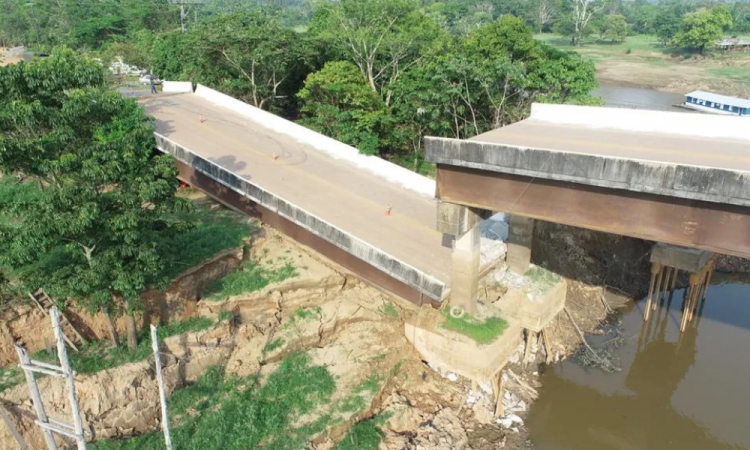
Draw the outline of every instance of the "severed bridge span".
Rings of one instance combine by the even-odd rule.
[[[361,155],[353,148],[201,85],[194,92],[189,84],[180,92],[140,100],[150,115],[155,116],[157,149],[175,157],[181,179],[230,207],[261,219],[378,287],[413,302],[437,305],[446,299],[470,312],[475,311],[478,276],[491,261],[481,261],[479,222],[491,212],[510,213],[507,261],[512,270],[523,273],[530,263],[534,220],[538,219],[654,241],[662,244],[652,257],[654,265],[652,285],[668,283],[681,269],[696,275],[695,286],[707,285],[712,252],[750,257],[750,129],[745,118],[576,106],[534,104],[529,119],[466,140],[425,138],[427,159],[437,164],[437,182],[380,159]]]

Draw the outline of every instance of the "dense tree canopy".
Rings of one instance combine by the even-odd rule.
[[[94,311],[116,312],[124,310],[132,314],[139,309],[139,293],[157,280],[164,262],[156,247],[160,236],[177,224],[166,222],[163,215],[182,205],[176,197],[176,169],[168,156],[154,156],[153,123],[139,105],[104,87],[102,68],[96,63],[76,55],[72,50],[54,51],[49,58],[0,69],[0,173],[35,180],[38,190],[33,202],[15,203],[5,212],[15,219],[0,221],[0,265],[12,269],[12,274],[29,290],[43,287],[59,298],[74,297]]]
[[[728,10],[723,6],[716,6],[710,9],[703,8],[685,15],[679,30],[672,39],[673,44],[678,46],[698,49],[700,53],[703,53],[707,47],[723,37],[725,31],[732,27],[732,17]]]

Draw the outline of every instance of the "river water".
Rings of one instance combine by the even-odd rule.
[[[680,104],[684,102],[684,96],[680,94],[658,91],[652,89],[614,85],[615,84],[602,83],[599,88],[593,91],[592,95],[602,97],[606,105],[609,106],[638,109],[662,110],[675,111],[687,111],[680,108],[676,108],[671,105]]]
[[[676,290],[671,302],[664,302],[647,323],[643,322],[643,298],[616,315],[625,344],[610,350],[622,371],[608,374],[599,369],[582,367],[572,360],[549,366],[540,379],[542,386],[540,396],[530,410],[528,422],[532,441],[538,450],[749,450],[750,443],[750,284],[735,281],[711,285],[701,310],[682,336],[679,331],[683,290]],[[643,89],[605,85],[597,93],[618,106],[651,109],[667,109],[682,96]],[[614,336],[609,334],[602,337],[592,337],[591,341],[600,345]]]

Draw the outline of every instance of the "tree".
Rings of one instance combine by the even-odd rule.
[[[702,8],[694,12],[686,14],[683,20],[679,31],[672,40],[672,44],[679,47],[693,48],[698,50],[702,54],[707,46],[712,44],[719,40],[723,37],[724,32],[732,27],[732,16],[724,6],[716,6],[711,9]]]
[[[626,40],[628,33],[628,25],[623,15],[615,14],[611,15],[607,15],[601,29],[602,37],[610,40],[614,42],[622,42]]]
[[[35,178],[40,192],[35,201],[14,205],[12,212],[23,227],[0,227],[0,245],[10,250],[1,255],[3,266],[14,268],[16,276],[30,289],[43,287],[58,298],[75,298],[92,311],[103,311],[109,320],[110,338],[116,346],[118,338],[109,315],[123,311],[128,315],[128,343],[131,348],[137,344],[134,314],[140,310],[140,293],[151,284],[166,281],[159,278],[164,262],[157,249],[158,238],[180,224],[164,220],[165,214],[185,205],[176,196],[176,168],[169,156],[153,156],[153,122],[137,103],[103,87],[104,77],[100,66],[67,50],[57,50],[47,59],[0,69],[0,172]]]
[[[301,112],[303,117],[300,123],[336,139],[358,148],[362,153],[372,155],[381,153],[381,134],[388,116],[385,105],[378,94],[372,90],[358,68],[350,62],[337,61],[327,63],[322,70],[309,75],[298,95],[302,102]]]
[[[558,0],[535,0],[534,6],[535,14],[535,22],[537,27],[537,31],[540,33],[544,32],[546,27],[548,27],[553,21],[559,11],[560,3]]]
[[[431,53],[439,42],[440,31],[433,20],[426,16],[416,0],[342,0],[338,2],[325,3],[316,10],[310,30],[312,34],[339,47],[345,56],[358,67],[371,89],[381,94],[386,104],[390,103],[391,92],[389,86],[398,80],[401,73]]]
[[[533,37],[531,30],[522,19],[509,15],[504,15],[492,23],[486,25],[468,35],[465,40],[464,50],[485,58],[495,58],[501,56],[507,56],[512,62],[522,60],[536,60],[542,56],[542,49]]]
[[[534,39],[530,29],[515,17],[502,17],[494,23],[485,26],[469,35],[455,52],[417,66],[406,72],[396,85],[393,107],[394,120],[398,124],[395,128],[408,143],[415,154],[415,166],[418,161],[416,154],[420,148],[422,135],[428,134],[458,138],[467,138],[521,119],[527,115],[531,102],[538,101],[561,103],[587,101],[591,89],[596,87],[595,70],[593,64],[572,53],[558,51]]]
[[[218,17],[201,28],[193,51],[197,53],[199,78],[227,93],[250,103],[257,107],[267,109],[275,102],[292,97],[311,67],[314,56],[314,52],[304,36],[280,25],[275,18],[259,10]]]
[[[667,45],[675,36],[680,30],[682,15],[677,12],[673,7],[672,9],[666,10],[658,14],[654,20],[654,31],[662,44]]]
[[[573,31],[571,38],[572,45],[580,45],[582,39],[586,34],[590,22],[595,13],[603,9],[604,4],[599,4],[597,0],[572,0],[572,14],[571,19]]]

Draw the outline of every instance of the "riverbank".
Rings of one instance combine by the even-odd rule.
[[[726,95],[750,98],[750,52],[733,52],[723,53],[715,51],[705,55],[688,54],[676,49],[662,46],[656,37],[645,35],[629,36],[624,43],[611,43],[590,38],[585,40],[581,47],[571,47],[569,39],[559,35],[549,34],[537,34],[536,38],[562,50],[575,51],[596,64],[598,79],[602,82],[634,87],[641,87],[682,94],[695,90],[705,90]]]

